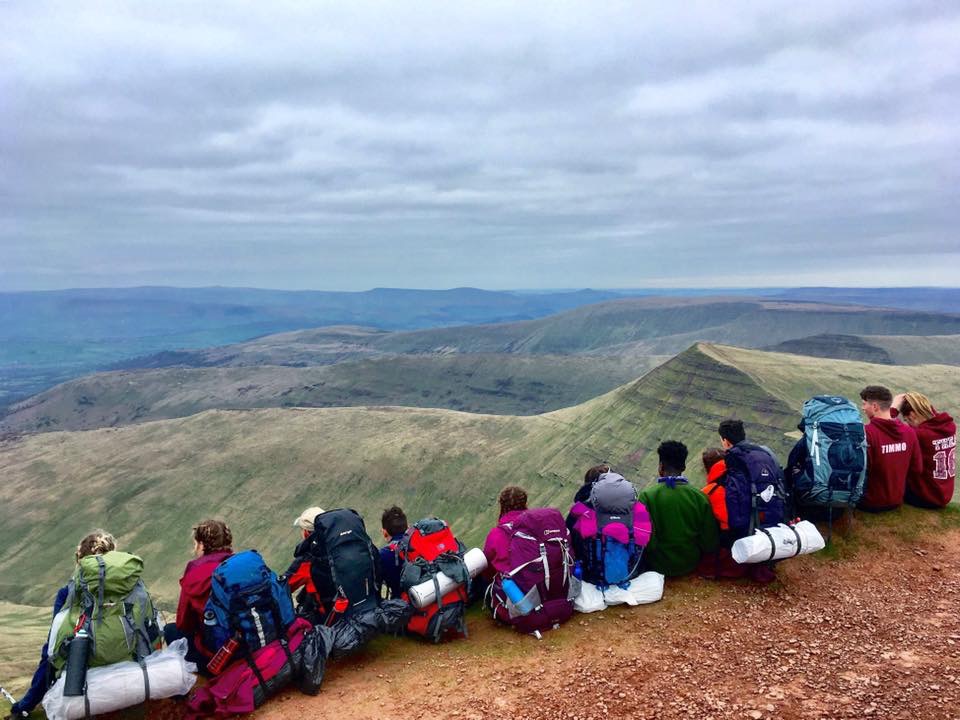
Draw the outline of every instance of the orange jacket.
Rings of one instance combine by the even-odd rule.
[[[728,517],[726,505],[726,492],[725,487],[721,482],[726,474],[726,468],[725,461],[721,459],[712,466],[708,472],[707,483],[702,490],[708,497],[714,514],[722,532],[729,529]]]

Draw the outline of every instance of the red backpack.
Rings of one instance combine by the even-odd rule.
[[[460,584],[428,606],[414,609],[414,613],[407,626],[407,631],[432,639],[435,643],[452,634],[467,635],[464,613],[468,600],[470,577],[463,559],[465,548],[456,538],[446,522],[437,518],[428,518],[415,523],[397,544],[396,553],[404,562],[401,578],[402,598],[409,601],[409,589],[415,586],[432,580],[439,596],[439,584],[436,576],[441,572]]]

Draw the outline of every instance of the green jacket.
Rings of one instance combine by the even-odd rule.
[[[646,562],[650,568],[667,576],[678,576],[690,573],[697,567],[703,553],[713,552],[717,549],[719,530],[707,496],[700,490],[692,487],[682,478],[676,478],[673,488],[668,483],[669,479],[661,478],[656,484],[644,488],[639,494],[639,499],[647,508],[653,524],[653,537],[646,550]]]

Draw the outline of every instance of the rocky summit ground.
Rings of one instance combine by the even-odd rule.
[[[315,717],[436,719],[597,720],[604,718],[788,719],[857,718],[960,719],[960,529],[932,514],[913,512],[899,524],[870,517],[858,520],[851,538],[818,555],[794,559],[779,565],[780,582],[762,587],[738,581],[714,582],[694,578],[668,582],[662,602],[637,608],[619,607],[591,615],[577,615],[559,631],[547,634],[542,641],[516,634],[475,611],[470,615],[470,639],[433,646],[409,639],[380,638],[358,656],[330,665],[322,693],[312,698],[290,688],[255,714],[256,720]],[[166,702],[151,705],[146,716],[165,719],[179,716],[178,705]]]
[[[880,525],[857,529],[856,535],[873,534],[868,548],[840,544],[833,557],[804,557],[780,564],[782,582],[768,586],[688,580],[668,582],[662,603],[638,608],[616,608],[589,616],[575,615],[568,625],[539,642],[495,626],[483,616],[472,620],[472,638],[435,648],[404,640],[378,645],[356,660],[331,667],[321,695],[311,699],[293,692],[274,700],[257,714],[262,718],[339,717],[362,718],[511,718],[515,720],[585,720],[605,718],[800,718],[960,718],[960,530],[935,528],[913,538]]]

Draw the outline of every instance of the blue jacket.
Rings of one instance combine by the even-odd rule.
[[[29,713],[42,701],[44,695],[54,679],[48,657],[48,647],[45,642],[41,650],[41,657],[31,682],[30,688],[20,700],[11,707],[11,715],[19,715],[24,712]],[[53,608],[53,617],[63,608],[68,594],[68,585],[58,589]]]
[[[398,556],[395,550],[398,542],[403,539],[404,534],[399,534],[392,537],[390,541],[387,545],[380,549],[380,555],[383,583],[390,591],[390,599],[399,599],[401,595],[400,578],[404,563]]]

